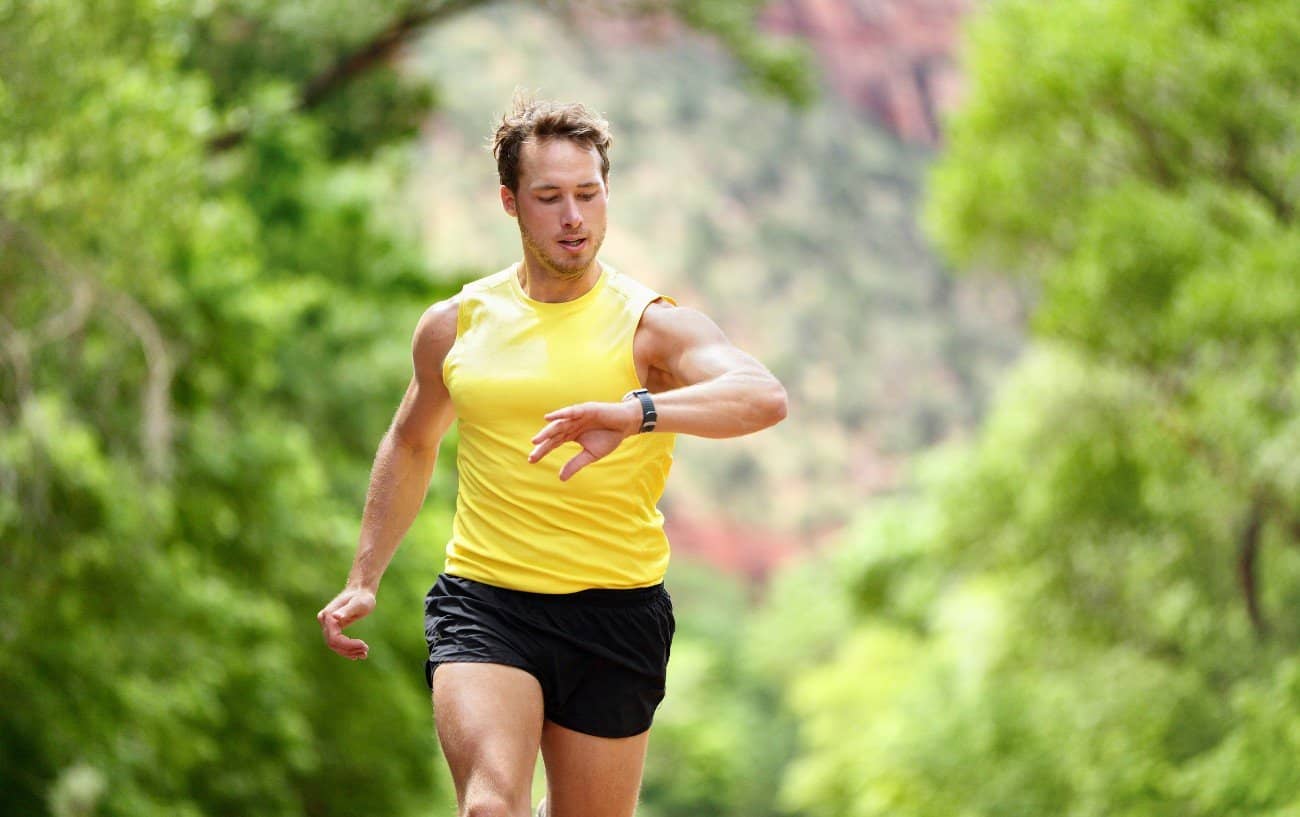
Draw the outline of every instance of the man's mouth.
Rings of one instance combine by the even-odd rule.
[[[570,239],[562,239],[557,242],[570,250],[579,250],[585,245],[587,238],[572,238]]]

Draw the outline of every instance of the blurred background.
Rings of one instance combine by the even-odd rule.
[[[441,567],[456,483],[452,432],[423,512],[387,574],[376,613],[353,629],[373,646],[368,662],[345,662],[323,647],[313,614],[341,587],[354,551],[370,461],[409,377],[409,335],[425,306],[518,257],[517,229],[501,212],[486,138],[517,87],[604,111],[615,129],[607,262],[713,317],[788,384],[790,419],[754,437],[723,442],[682,438],[664,503],[675,553],[668,580],[679,614],[667,698],[655,724],[640,813],[649,817],[1300,816],[1300,58],[1295,0],[552,0],[0,0],[0,815],[67,817],[453,815],[424,685],[421,598]]]

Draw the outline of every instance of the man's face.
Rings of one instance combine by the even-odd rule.
[[[517,218],[524,247],[525,259],[532,268],[540,265],[556,276],[567,279],[581,278],[590,268],[605,237],[608,190],[602,177],[599,153],[562,137],[542,141],[528,140],[521,146],[517,193],[501,186],[502,203],[507,213]]]

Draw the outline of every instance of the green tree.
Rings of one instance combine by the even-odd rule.
[[[325,658],[310,618],[345,563],[372,440],[406,375],[405,339],[391,334],[447,288],[428,279],[413,242],[380,216],[396,166],[330,161],[324,126],[304,117],[267,125],[238,153],[213,160],[207,140],[217,117],[208,78],[184,66],[193,21],[172,3],[133,2],[88,7],[73,3],[6,4],[1,35],[0,286],[5,369],[0,381],[0,537],[5,542],[0,592],[5,623],[0,692],[10,702],[1,718],[5,812],[18,814],[351,813],[368,808],[408,814],[439,793],[431,773],[432,739],[418,682],[419,647],[396,617],[378,624],[388,659],[364,675]]]
[[[1025,357],[974,444],[928,457],[907,495],[869,512],[840,555],[845,599],[863,618],[827,660],[794,679],[788,700],[802,719],[801,748],[787,775],[784,797],[789,808],[825,815],[1282,815],[1300,810],[1300,774],[1290,761],[1300,729],[1297,675],[1300,515],[1300,424],[1300,231],[1298,227],[1300,68],[1291,55],[1300,25],[1290,2],[1223,4],[1195,0],[1064,2],[1000,1],[975,16],[969,33],[969,99],[950,123],[948,147],[935,172],[928,214],[938,240],[961,266],[1015,273],[1034,287],[1037,348]]]

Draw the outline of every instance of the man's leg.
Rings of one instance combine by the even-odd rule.
[[[541,744],[547,779],[546,817],[632,817],[637,804],[649,732],[626,738],[601,738],[574,731],[547,720],[542,731]]]
[[[541,687],[532,675],[520,669],[491,663],[449,663],[438,666],[433,676],[433,702],[437,732],[454,781],[460,817],[529,817],[532,779],[540,743],[544,713]]]

